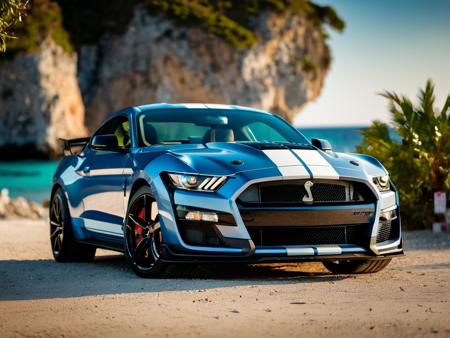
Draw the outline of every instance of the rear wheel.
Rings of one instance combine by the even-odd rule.
[[[386,267],[390,262],[392,258],[385,258],[387,259],[374,260],[338,261],[326,261],[322,262],[325,267],[330,271],[335,274],[353,274],[374,273],[380,271]]]
[[[54,194],[52,198],[49,211],[50,231],[50,242],[53,255],[56,261],[61,262],[69,262],[73,261],[84,262],[92,261],[95,256],[96,248],[88,245],[76,242],[73,233],[71,219],[66,201],[63,193],[61,189],[58,189]]]
[[[133,270],[138,276],[147,278],[166,277],[183,277],[192,272],[194,266],[190,264],[176,264],[163,262],[160,257],[163,240],[157,205],[148,186],[143,186],[137,190],[130,200],[125,223],[124,236],[125,254]]]

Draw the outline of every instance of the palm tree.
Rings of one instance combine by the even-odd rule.
[[[400,193],[402,205],[402,214],[410,227],[430,226],[433,221],[433,194],[437,191],[446,191],[448,196],[450,185],[450,94],[447,98],[442,109],[436,109],[435,104],[434,86],[431,80],[428,80],[424,89],[420,90],[418,97],[418,104],[414,105],[412,101],[406,96],[400,96],[393,92],[385,91],[380,94],[389,100],[389,109],[392,119],[392,126],[401,138],[401,142],[390,136],[388,125],[376,121],[364,133],[364,140],[358,151],[373,155],[380,159],[389,171]]]

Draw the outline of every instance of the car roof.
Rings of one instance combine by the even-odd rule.
[[[114,112],[110,113],[107,117],[103,122],[102,125],[114,118],[120,116],[127,115],[131,117],[132,115],[136,115],[144,111],[159,110],[165,109],[168,110],[174,109],[178,110],[182,109],[203,110],[214,110],[216,111],[222,109],[227,110],[244,111],[248,111],[270,115],[276,115],[269,112],[255,108],[236,105],[215,104],[201,103],[179,103],[175,104],[163,103],[157,103],[155,104],[151,104],[134,106],[130,106]]]
[[[206,109],[204,110],[212,109],[217,110],[221,109],[232,110],[241,110],[250,111],[267,114],[271,114],[271,113],[258,109],[250,107],[246,107],[237,105],[213,104],[205,103],[179,103],[175,104],[163,103],[154,104],[142,105],[130,107],[135,113],[139,113],[145,111],[157,110],[166,109],[170,110],[171,109],[192,109],[201,110]]]

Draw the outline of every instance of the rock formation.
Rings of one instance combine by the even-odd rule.
[[[95,129],[109,112],[131,105],[156,102],[204,102],[246,105],[276,112],[291,121],[306,103],[318,96],[328,69],[330,55],[322,34],[301,15],[277,15],[267,12],[259,18],[255,31],[260,38],[260,43],[253,48],[240,51],[231,47],[218,37],[198,29],[178,27],[171,21],[163,18],[150,16],[143,10],[138,10],[130,23],[128,30],[121,36],[103,36],[100,45],[81,47],[79,63],[79,77],[86,105],[86,121],[89,129]],[[305,66],[306,59],[313,63]]]
[[[69,55],[48,36],[37,50],[18,54],[11,60],[0,60],[0,138],[1,158],[21,157],[54,156],[58,151],[58,138],[78,137],[88,134],[85,126],[91,131],[95,130],[108,114],[125,106],[161,102],[203,102],[248,105],[277,113],[291,121],[307,102],[318,96],[330,63],[330,55],[321,26],[313,24],[306,15],[265,11],[253,18],[253,30],[259,41],[254,47],[241,49],[235,48],[216,35],[194,27],[180,25],[165,17],[151,15],[144,9],[137,6],[123,34],[102,33],[96,44],[78,46],[77,51]]]
[[[76,57],[69,55],[51,40],[47,38],[39,49],[31,53],[19,55],[12,60],[2,61],[0,65],[0,146],[2,150],[1,158],[30,157],[36,157],[40,155],[53,156],[58,148],[58,138],[68,138],[81,136],[86,134],[84,123],[84,107],[76,77]]]
[[[46,217],[48,214],[48,210],[42,205],[33,201],[27,201],[24,197],[19,197],[12,199],[9,196],[9,191],[4,188],[0,190],[0,219],[28,218],[33,219],[40,219]]]

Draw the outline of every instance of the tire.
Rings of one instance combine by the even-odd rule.
[[[160,259],[161,247],[163,241],[156,202],[152,195],[149,186],[141,186],[130,199],[125,221],[124,234],[124,249],[125,255],[133,271],[139,276],[145,278],[178,278],[189,277],[196,267],[190,263],[178,264],[164,262]]]
[[[50,240],[51,248],[54,258],[58,262],[90,262],[95,258],[96,247],[81,243],[77,243],[73,232],[71,219],[66,199],[61,189],[60,188],[53,194],[49,210]]]
[[[387,259],[373,260],[368,260],[346,261],[326,261],[322,262],[327,269],[334,274],[358,274],[373,273],[378,272],[385,268],[390,262],[392,258],[385,258]]]

